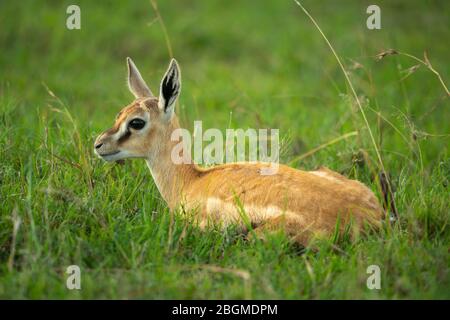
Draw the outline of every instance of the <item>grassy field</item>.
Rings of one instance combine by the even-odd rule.
[[[194,120],[203,120],[203,128],[279,128],[283,144],[281,161],[306,170],[323,165],[368,184],[381,198],[375,175],[381,170],[374,145],[340,67],[318,30],[293,1],[159,1],[157,12],[150,1],[76,1],[81,9],[81,30],[66,30],[66,7],[75,1],[27,1],[0,1],[0,298],[114,298],[261,299],[450,298],[449,259],[450,102],[437,76],[407,53],[424,60],[423,51],[448,86],[450,82],[449,39],[450,2],[446,1],[377,1],[382,13],[382,30],[367,30],[366,25],[368,1],[302,1],[324,31],[345,66],[365,112],[386,169],[390,174],[400,221],[386,226],[379,233],[356,239],[323,241],[301,253],[282,235],[271,235],[266,242],[249,241],[232,230],[202,232],[167,210],[143,161],[126,161],[124,165],[105,163],[93,154],[93,141],[98,133],[111,126],[116,113],[133,99],[126,86],[125,56],[131,56],[155,92],[172,53],[182,67],[183,87],[177,112],[184,126],[192,129]],[[81,290],[67,290],[65,269],[70,265],[79,265],[82,273]],[[381,290],[368,290],[366,267],[375,264],[381,268]],[[403,53],[377,60],[375,55],[391,47]]]

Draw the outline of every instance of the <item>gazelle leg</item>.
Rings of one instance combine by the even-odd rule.
[[[247,238],[251,239],[255,237],[261,240],[265,240],[266,235],[269,233],[273,233],[281,231],[285,232],[288,237],[294,242],[299,244],[303,246],[306,246],[311,235],[311,232],[301,227],[298,222],[283,215],[281,215],[276,217],[270,218],[263,222],[262,224],[255,228],[247,234]]]

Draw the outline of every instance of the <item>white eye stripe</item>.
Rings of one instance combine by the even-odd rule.
[[[137,119],[141,120],[145,122],[145,126],[140,130],[134,130],[134,132],[146,132],[150,126],[150,118],[149,114],[144,114],[144,115],[129,117],[125,120],[127,121],[122,121],[120,125],[118,130],[112,135],[112,138],[117,141],[126,135],[130,130],[129,123],[134,120]]]
[[[124,121],[120,126],[119,130],[113,136],[115,140],[119,140],[125,133],[126,135],[127,129],[128,131],[127,126],[128,126],[127,122]]]

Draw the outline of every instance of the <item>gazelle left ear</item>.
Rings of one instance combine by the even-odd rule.
[[[177,61],[173,58],[170,63],[169,67],[164,76],[161,82],[160,91],[159,104],[159,108],[165,112],[166,114],[170,115],[174,112],[175,102],[181,90],[181,81],[180,70]]]
[[[136,98],[148,97],[152,97],[153,95],[151,91],[143,79],[139,71],[135,65],[131,58],[127,57],[128,77],[128,85],[130,90]]]

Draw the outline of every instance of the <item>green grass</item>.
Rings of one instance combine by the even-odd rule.
[[[82,30],[70,31],[65,28],[66,8],[73,1],[1,1],[0,8],[0,298],[238,298],[282,299],[325,298],[450,298],[449,257],[450,103],[436,76],[423,66],[404,80],[405,70],[417,64],[413,59],[396,54],[375,62],[374,55],[390,47],[422,58],[424,50],[448,86],[450,75],[448,44],[450,4],[445,1],[378,1],[382,12],[382,29],[374,32],[365,28],[367,1],[302,1],[318,22],[349,71],[351,80],[361,99],[387,171],[391,177],[401,221],[367,237],[351,240],[323,241],[301,253],[281,235],[272,235],[266,242],[248,241],[233,230],[202,232],[166,208],[143,161],[127,161],[124,165],[106,164],[94,156],[92,145],[97,134],[110,126],[116,113],[132,99],[125,85],[125,56],[131,56],[155,92],[169,60],[166,40],[149,1],[80,1]],[[302,154],[356,129],[358,134],[330,145],[295,163],[298,168],[312,169],[322,164],[369,185],[380,196],[373,173],[377,171],[377,156],[339,66],[317,30],[293,1],[164,1],[157,6],[165,22],[173,51],[183,70],[183,88],[177,112],[186,128],[192,128],[194,120],[203,120],[203,128],[279,128],[284,142],[282,162],[286,164]],[[66,266],[74,264],[82,267],[82,291],[66,290]],[[373,263],[381,266],[381,290],[368,290],[366,268]],[[356,60],[364,68],[351,68]]]

